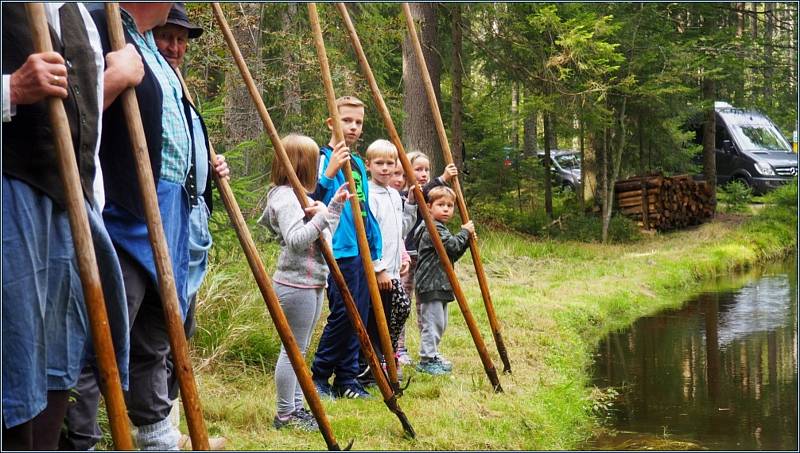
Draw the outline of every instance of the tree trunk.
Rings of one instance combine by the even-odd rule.
[[[287,46],[284,50],[284,78],[283,95],[284,117],[301,115],[301,108],[300,67],[295,50]],[[297,15],[297,3],[290,2],[285,5],[281,15],[282,30],[286,34],[292,33],[295,26],[295,22]]]
[[[764,76],[763,93],[766,107],[771,107],[773,103],[772,98],[773,94],[772,90],[773,62],[773,49],[772,44],[774,29],[774,3],[770,2],[765,2],[765,15],[766,23],[764,29]]]
[[[519,132],[518,134],[519,127],[518,123],[519,101],[519,91],[517,82],[511,82],[511,118],[512,122],[511,129],[511,145],[514,153],[517,153],[519,149]]]
[[[622,104],[618,112],[616,132],[614,137],[616,143],[613,150],[612,165],[612,174],[610,179],[607,183],[606,194],[607,198],[603,221],[603,230],[602,239],[604,243],[608,240],[608,228],[610,224],[610,220],[613,207],[614,187],[614,182],[618,179],[621,167],[622,157],[626,144],[627,133],[626,122],[626,113],[627,97],[623,97]]]
[[[525,119],[523,123],[523,148],[525,157],[535,157],[538,150],[537,139],[537,128],[538,116],[536,112],[531,112]]]
[[[703,170],[707,185],[711,188],[712,203],[716,205],[716,162],[715,157],[716,139],[715,135],[716,129],[714,103],[716,95],[715,81],[704,74],[702,85],[702,95],[705,102],[709,107],[705,114],[705,118],[703,142]],[[705,18],[702,26],[705,33],[711,33],[714,25],[711,18]]]
[[[551,173],[551,149],[552,145],[551,140],[551,135],[553,126],[552,123],[551,113],[546,111],[544,115],[544,192],[545,210],[548,217],[552,219],[553,217]]]
[[[714,101],[715,82],[711,79],[705,78],[702,85],[703,99],[711,105],[705,114],[705,119],[703,135],[703,172],[706,180],[706,184],[711,188],[712,204],[716,204],[716,162],[715,157],[716,139],[715,135],[716,129],[715,113],[713,105]]]
[[[578,202],[580,211],[583,211],[585,194],[584,187],[585,186],[584,181],[586,170],[583,169],[585,161],[585,123],[582,117],[579,117],[579,147],[580,151],[581,173],[581,177],[579,178],[578,185],[576,192]]]
[[[244,83],[242,83],[241,76],[236,68],[232,67],[227,73],[225,82],[226,92],[224,103],[224,123],[228,140],[227,146],[232,147],[243,141],[256,139],[262,133],[263,127],[254,104]],[[254,78],[258,81],[259,68],[258,59],[254,57],[259,55],[257,35],[259,31],[258,27],[262,4],[254,3],[240,3],[237,14],[231,14],[231,29],[245,60],[249,62]],[[249,174],[250,166],[250,157],[245,154],[245,174]]]
[[[416,150],[425,152],[431,158],[431,176],[440,174],[443,169],[443,157],[434,122],[433,115],[431,111],[410,38],[406,36],[402,45],[403,55],[404,120],[403,125],[403,140],[409,151]],[[441,64],[438,54],[435,50],[438,44],[436,3],[409,3],[413,19],[418,23],[421,44],[438,105],[441,99],[440,88]]]
[[[451,132],[452,152],[455,163],[459,170],[463,170],[463,162],[466,157],[464,151],[462,120],[462,112],[463,108],[462,97],[462,79],[463,75],[462,58],[463,45],[462,38],[462,6],[457,3],[450,5],[452,15],[451,22],[453,46],[452,59],[452,87],[451,110]]]
[[[754,42],[758,39],[758,15],[757,17],[758,9],[758,2],[751,2],[751,10],[752,14],[751,21],[751,36]]]
[[[638,125],[638,154],[639,159],[638,166],[638,174],[642,177],[644,174],[645,161],[644,138],[645,133],[644,128],[644,119],[643,121],[644,114],[640,112],[637,119]]]

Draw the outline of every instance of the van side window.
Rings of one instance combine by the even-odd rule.
[[[731,140],[730,136],[726,128],[718,121],[716,125],[715,138],[715,148],[718,150],[724,150],[723,143],[724,140]]]

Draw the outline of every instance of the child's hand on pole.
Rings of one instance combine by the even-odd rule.
[[[415,189],[416,185],[413,185],[409,187],[406,201],[408,204],[415,205],[416,203]]]
[[[447,183],[454,177],[458,175],[458,169],[455,164],[451,163],[445,167],[444,171],[441,176],[441,177],[445,183]]]
[[[326,205],[320,201],[314,201],[314,203],[304,209],[306,213],[312,216],[319,214],[327,215],[328,210]]]
[[[466,230],[470,233],[475,237],[476,237],[474,224],[472,220],[461,226],[461,228]]]
[[[392,282],[391,278],[388,273],[384,270],[376,273],[376,277],[378,285],[381,290],[387,291],[392,289]]]
[[[344,166],[346,162],[350,160],[350,153],[349,149],[346,145],[345,141],[342,141],[334,146],[330,159],[329,164],[325,172],[327,177],[332,179],[340,169]]]

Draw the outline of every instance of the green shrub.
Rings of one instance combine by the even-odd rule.
[[[793,182],[782,186],[770,192],[764,196],[764,200],[766,203],[770,203],[789,208],[797,210],[798,192],[798,182],[796,178]]]
[[[717,193],[718,200],[721,204],[720,209],[723,212],[737,213],[747,211],[748,207],[752,200],[752,194],[751,189],[743,182],[738,180],[734,180],[724,185],[719,187]]]

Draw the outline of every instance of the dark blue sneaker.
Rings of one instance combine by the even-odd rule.
[[[336,397],[340,397],[354,399],[368,399],[373,398],[371,394],[367,392],[361,384],[357,382],[353,382],[353,383],[341,385],[335,385],[332,387],[333,393]]]
[[[326,381],[320,380],[315,378],[311,378],[314,384],[317,392],[321,398],[324,397],[332,399],[335,399],[335,396],[333,392],[330,384]]]

